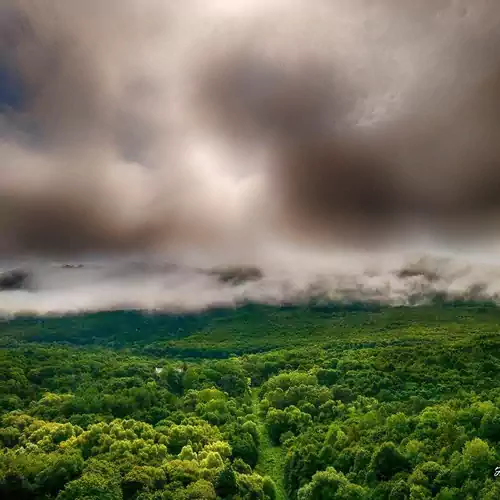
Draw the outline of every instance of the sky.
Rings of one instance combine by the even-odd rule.
[[[500,4],[495,0],[317,0],[219,0],[213,1],[115,0],[0,0],[0,260],[6,269],[11,263],[92,258],[99,256],[162,255],[166,259],[194,263],[275,266],[288,261],[291,269],[309,268],[319,256],[368,255],[404,255],[415,251],[495,257],[499,239],[500,179]]]

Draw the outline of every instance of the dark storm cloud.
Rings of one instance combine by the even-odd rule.
[[[500,100],[500,52],[499,48],[500,6],[486,0],[472,6],[464,2],[381,2],[375,7],[366,2],[330,2],[323,23],[331,29],[329,34],[322,33],[320,19],[306,16],[295,25],[297,32],[284,34],[284,52],[275,47],[272,31],[256,31],[255,39],[234,51],[233,56],[209,59],[208,77],[202,78],[203,98],[199,105],[210,118],[209,122],[233,140],[267,145],[272,152],[268,181],[274,197],[279,221],[297,236],[318,241],[382,244],[405,235],[409,229],[423,230],[458,242],[471,238],[495,237],[500,205],[500,113],[494,103]],[[306,31],[305,44],[298,25]],[[365,21],[361,29],[355,16]],[[340,12],[345,19],[333,19]],[[294,46],[290,40],[301,42]]]
[[[232,255],[233,260],[270,240],[370,244],[405,239],[409,231],[463,238],[495,235],[500,205],[500,112],[495,104],[500,99],[500,5],[494,0],[467,1],[345,0],[310,2],[219,0],[212,2],[113,1],[3,0],[0,12],[1,73],[20,83],[17,98],[9,85],[2,85],[0,192],[0,250],[3,254],[163,249],[192,247]]]

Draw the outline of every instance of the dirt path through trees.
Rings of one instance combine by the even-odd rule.
[[[271,440],[262,417],[259,411],[259,400],[258,396],[259,388],[252,388],[252,394],[253,410],[258,419],[259,441],[260,441],[259,450],[259,459],[256,468],[256,472],[260,474],[269,476],[275,482],[277,495],[276,500],[288,500],[284,485],[284,476],[285,452],[283,448],[279,446],[274,446]]]

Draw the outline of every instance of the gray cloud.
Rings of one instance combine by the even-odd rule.
[[[342,0],[327,1],[233,0],[170,2],[150,0],[97,1],[57,0],[3,0],[0,10],[0,54],[3,66],[21,82],[22,103],[3,110],[0,120],[0,251],[3,255],[141,251],[197,251],[236,261],[250,261],[270,243],[386,245],[412,234],[461,240],[495,237],[500,204],[500,116],[495,104],[500,97],[500,7],[495,0],[396,1]]]
[[[433,253],[409,252],[337,253],[291,252],[279,252],[279,260],[268,255],[268,263],[262,262],[262,277],[255,276],[244,282],[221,280],[211,270],[182,264],[174,266],[166,264],[160,257],[145,261],[138,258],[92,259],[74,267],[46,261],[30,262],[29,266],[32,276],[29,290],[1,291],[0,317],[35,314],[42,315],[79,313],[92,311],[130,309],[173,312],[195,312],[215,307],[233,307],[250,302],[266,304],[303,303],[312,299],[347,303],[359,301],[390,305],[420,305],[428,303],[437,297],[453,300],[487,300],[500,303],[500,269],[495,256],[463,254],[459,256],[438,252]]]

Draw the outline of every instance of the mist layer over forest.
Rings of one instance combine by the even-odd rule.
[[[51,261],[10,262],[10,268],[15,264],[28,271],[26,283],[18,289],[4,289],[1,293],[0,313],[4,316],[68,314],[110,310],[132,309],[173,313],[185,312],[194,313],[213,308],[230,308],[250,303],[276,305],[318,303],[356,303],[363,302],[384,305],[425,305],[439,300],[490,301],[498,304],[500,295],[500,268],[490,261],[469,256],[425,255],[417,252],[412,254],[354,255],[322,258],[315,254],[309,266],[305,266],[306,258],[302,256],[265,267],[208,267],[169,263],[162,259],[141,260],[128,258],[111,260],[97,259],[70,264]]]

